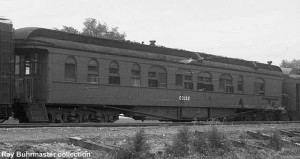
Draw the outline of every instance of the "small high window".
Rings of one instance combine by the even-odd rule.
[[[19,75],[20,73],[20,57],[21,56],[17,55],[15,57],[15,75]]]
[[[76,68],[77,70],[76,66],[77,68],[76,59],[73,57],[68,57],[65,61],[65,80],[68,81],[74,81],[72,82],[76,81]]]
[[[232,77],[228,74],[222,74],[219,79],[219,89],[226,92],[231,93],[233,92],[233,82]]]
[[[176,76],[175,80],[176,86],[177,88],[184,89],[193,90],[193,86],[192,75],[191,71],[184,69],[180,69],[176,71]]]
[[[199,73],[197,79],[197,90],[200,91],[213,91],[212,76],[209,72],[201,72],[203,73]]]
[[[265,94],[265,83],[263,79],[261,78],[256,78],[255,82],[254,83],[254,94]]]
[[[141,86],[141,70],[139,65],[138,64],[134,64],[132,65],[131,76],[132,82],[132,86]]]
[[[120,85],[119,68],[119,64],[116,62],[114,61],[110,63],[109,66],[109,84],[118,85]]]
[[[98,83],[99,71],[99,67],[98,63],[95,59],[91,59],[88,64],[88,82],[93,83]]]
[[[31,75],[32,73],[32,68],[31,59],[30,55],[26,55],[28,56],[25,56],[25,75]]]
[[[237,91],[239,92],[243,92],[243,89],[244,81],[242,76],[239,76],[237,86]]]
[[[151,87],[159,87],[166,88],[167,86],[167,70],[166,72],[165,68],[158,66],[152,66],[148,71],[148,86]]]

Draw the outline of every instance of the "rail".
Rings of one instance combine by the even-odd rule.
[[[219,125],[233,125],[260,124],[285,124],[296,123],[300,123],[300,121],[247,121],[229,122],[209,121],[204,121],[206,122],[201,121],[197,122],[165,122],[145,123],[31,123],[11,124],[0,124],[0,129],[3,128],[28,128],[49,127],[140,127],[161,126],[190,126]]]

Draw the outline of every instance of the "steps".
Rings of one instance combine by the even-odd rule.
[[[37,103],[33,103],[29,105],[29,122],[49,122],[48,117],[46,109],[45,104]]]
[[[8,109],[7,111],[8,108],[4,106],[2,106],[4,107],[0,106],[0,119],[7,119],[9,117],[8,114]]]

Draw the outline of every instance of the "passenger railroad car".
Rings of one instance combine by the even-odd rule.
[[[212,55],[203,53],[174,49],[158,46],[153,43],[148,45],[124,41],[120,41],[97,38],[40,28],[24,28],[16,30],[15,41],[15,68],[14,109],[23,122],[82,122],[86,121],[111,122],[117,120],[120,113],[135,119],[144,120],[150,119],[180,121],[200,120],[228,116],[246,111],[272,109],[280,107],[282,102],[282,85],[283,75],[280,68],[274,65]],[[264,114],[256,114],[256,118],[265,118]],[[246,116],[242,118],[255,118],[252,115]]]
[[[283,81],[283,106],[286,107],[287,110],[290,117],[290,120],[300,120],[300,76],[300,69],[282,68],[283,73],[286,75],[286,76]]]
[[[13,30],[11,21],[7,19],[1,18],[0,19],[0,122],[1,122],[7,119],[10,114],[9,110],[11,109],[12,99],[12,88],[13,70],[12,68],[13,64],[13,52],[14,54],[13,45]]]

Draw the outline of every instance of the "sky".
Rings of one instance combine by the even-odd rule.
[[[162,46],[229,57],[261,62],[273,61],[273,65],[279,65],[283,59],[287,60],[300,59],[300,0],[0,0],[0,17],[11,19],[15,28],[32,27],[39,27],[52,29],[53,27],[62,28],[63,25],[68,26],[72,26],[80,30],[83,28],[83,23],[86,18],[94,18],[102,23],[106,22],[109,27],[119,27],[119,32],[125,32],[128,40],[149,44],[149,40],[156,40],[156,44]]]

